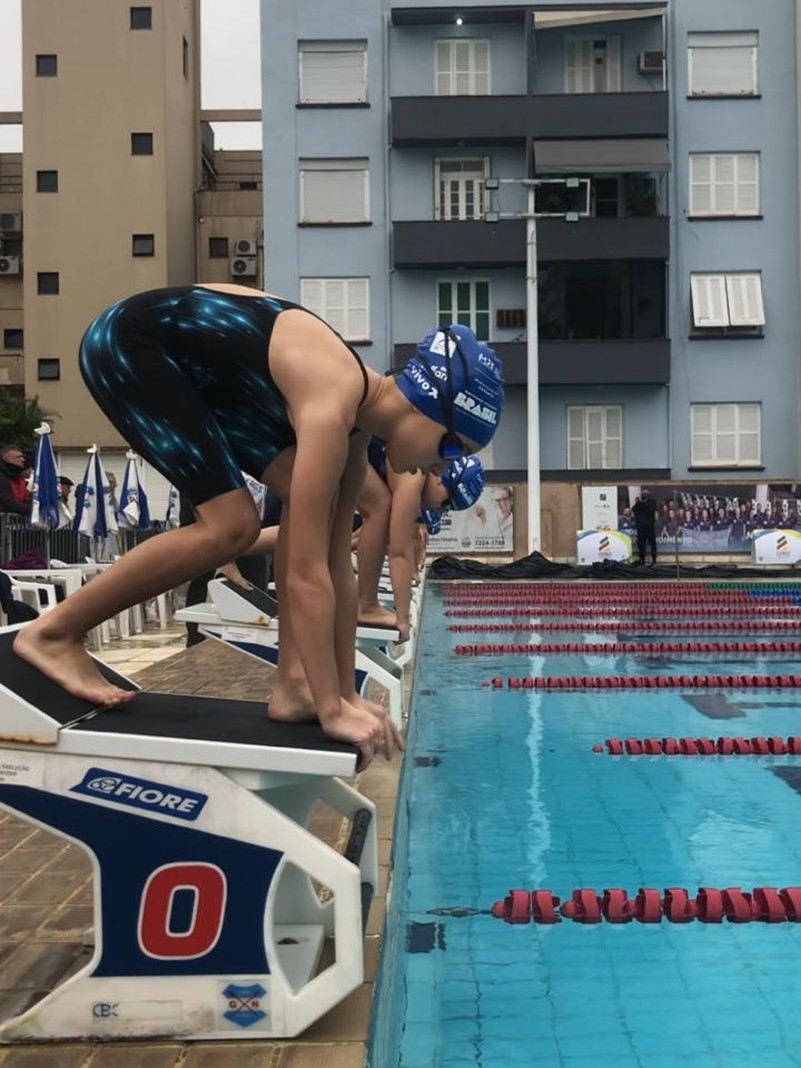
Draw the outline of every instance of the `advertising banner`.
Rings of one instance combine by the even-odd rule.
[[[609,560],[624,562],[630,558],[632,550],[632,540],[628,534],[615,530],[583,530],[577,532],[577,544],[576,555],[578,566],[589,566],[594,563]]]
[[[581,520],[583,530],[602,529],[615,529],[617,524],[618,510],[618,491],[616,486],[599,487],[595,486],[585,486],[581,488],[582,500],[582,516]]]
[[[514,548],[514,487],[503,485],[488,485],[477,503],[465,511],[449,511],[442,514],[441,533],[428,537],[427,554],[442,554],[447,553],[470,554],[512,553]]]
[[[688,554],[749,553],[757,531],[787,531],[801,530],[798,488],[795,484],[746,484],[706,485],[686,484],[635,486],[618,486],[618,506],[617,529],[626,533],[636,542],[636,532],[631,510],[642,489],[647,488],[656,505],[656,539],[659,552]]]
[[[754,530],[752,542],[752,559],[754,563],[763,564],[793,565],[801,561],[801,532],[790,529],[777,529],[773,530]]]

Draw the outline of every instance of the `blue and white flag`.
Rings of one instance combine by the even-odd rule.
[[[80,495],[76,503],[75,529],[93,538],[103,539],[119,530],[107,476],[101,462],[97,446],[93,445],[88,451],[89,458],[80,489]]]
[[[51,438],[51,427],[44,421],[34,432],[39,436],[36,449],[31,490],[32,496],[32,508],[28,523],[32,527],[48,529],[55,529],[65,524],[68,514],[62,502]]]
[[[169,489],[168,506],[165,518],[165,523],[167,528],[176,528],[180,526],[180,493],[174,485],[170,485]]]
[[[124,474],[117,517],[120,525],[126,528],[146,528],[150,526],[150,516],[147,497],[145,492],[139,481],[137,454],[129,450],[126,454],[127,463]]]

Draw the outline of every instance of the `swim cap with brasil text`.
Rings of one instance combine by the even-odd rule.
[[[483,342],[479,342],[470,328],[459,323],[430,332],[418,346],[416,354],[409,360],[396,379],[400,391],[420,412],[451,431],[483,447],[491,440],[498,426],[505,399],[502,378],[502,364],[496,353]]]

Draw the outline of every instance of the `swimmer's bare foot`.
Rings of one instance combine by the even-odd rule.
[[[305,722],[314,721],[318,719],[311,692],[305,680],[288,679],[276,682],[269,701],[267,710],[269,718],[282,722]]]
[[[370,606],[360,607],[358,614],[358,621],[359,625],[366,626],[397,627],[396,613],[378,604]]]
[[[82,643],[67,638],[48,635],[46,625],[37,625],[39,621],[25,625],[16,635],[13,646],[15,653],[72,695],[96,706],[116,706],[131,701],[137,692],[121,689],[104,678]]]

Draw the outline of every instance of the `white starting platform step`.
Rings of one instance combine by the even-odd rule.
[[[299,1034],[363,981],[363,927],[378,877],[375,806],[334,776],[354,774],[357,750],[324,736],[318,725],[273,723],[263,703],[140,692],[130,704],[112,709],[96,708],[67,694],[12,652],[15,627],[0,629],[0,807],[85,848],[94,866],[94,953],[86,966],[19,1016],[0,1022],[0,1042],[167,1037],[189,1040],[290,1037]],[[319,801],[351,820],[351,833],[343,855],[310,834],[309,821]],[[335,962],[320,971],[320,955],[325,939],[334,936]],[[137,689],[129,680],[101,664],[102,673],[123,688]],[[323,902],[312,880],[331,891]]]
[[[196,623],[201,632],[258,659],[276,665],[278,658],[277,602],[270,594],[257,588],[246,590],[225,579],[214,579],[208,583],[208,602],[177,610],[174,617],[177,621]],[[372,679],[387,690],[390,715],[396,725],[401,726],[403,721],[403,667],[406,660],[395,660],[386,650],[388,644],[397,642],[400,636],[397,628],[357,626],[355,665],[357,692],[364,692],[368,679]]]

